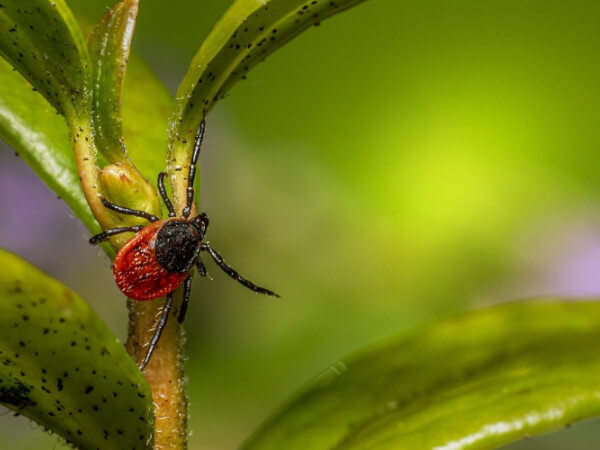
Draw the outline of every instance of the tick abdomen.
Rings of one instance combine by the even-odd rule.
[[[113,272],[117,285],[122,292],[130,298],[137,300],[149,300],[163,296],[175,290],[184,280],[188,276],[187,273],[174,273],[161,266],[157,260],[154,246],[158,232],[166,221],[157,221],[143,228],[119,250],[113,262]]]

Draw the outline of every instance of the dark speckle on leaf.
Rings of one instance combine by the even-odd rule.
[[[0,386],[0,402],[11,405],[20,409],[30,406],[35,406],[36,402],[32,400],[29,396],[32,390],[19,381],[15,381],[14,385],[9,387]]]

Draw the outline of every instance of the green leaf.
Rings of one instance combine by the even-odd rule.
[[[72,145],[69,139],[69,132],[64,118],[56,113],[53,107],[38,93],[33,91],[26,81],[5,61],[0,58],[0,135],[30,166],[33,170],[57,195],[63,199],[79,218],[91,231],[97,232],[99,228],[89,209],[79,182],[74,159]]]
[[[524,437],[549,431],[600,414],[600,350],[600,303],[565,301],[536,301],[506,304],[468,313],[448,321],[424,328],[394,342],[382,344],[336,364],[309,385],[256,433],[246,445],[245,449],[422,449],[474,449],[493,448]]]
[[[134,162],[136,167],[145,178],[155,184],[159,172],[165,170],[165,155],[168,145],[168,119],[174,107],[174,98],[162,82],[158,79],[147,65],[140,58],[133,55],[129,65],[123,93],[123,101],[124,133],[130,157]]]
[[[59,196],[63,199],[92,233],[100,232],[100,228],[93,216],[85,199],[78,177],[67,125],[63,117],[57,115],[52,106],[15,71],[4,60],[0,59],[0,135],[30,166],[39,177]],[[164,86],[138,58],[133,57],[129,65],[129,72],[125,82],[123,105],[124,131],[130,154],[140,172],[154,183],[157,175],[164,167],[164,152],[167,146],[166,126],[172,103],[172,97]]]
[[[63,0],[29,0],[25,3],[21,0],[4,0],[0,7],[0,54],[28,80],[56,109],[70,118],[79,117],[88,113],[89,96],[86,89],[86,79],[89,75],[89,59],[85,42],[80,28],[66,4]]]
[[[176,97],[176,110],[171,122],[171,142],[182,141],[193,142],[193,138],[206,111],[210,110],[221,97],[255,65],[277,49],[311,26],[318,24],[325,19],[360,3],[365,0],[237,0],[226,12],[200,47],[178,89]]]
[[[96,147],[101,150],[110,162],[119,162],[128,160],[122,129],[121,104],[121,93],[129,56],[131,43],[138,10],[138,0],[124,0],[116,5],[105,14],[95,27],[88,44],[93,66],[93,80],[92,87],[93,91],[92,118],[94,129]]]
[[[102,321],[81,298],[60,283],[11,253],[0,250],[0,374],[0,402],[13,410],[34,420],[80,449],[143,449],[150,445],[153,427],[152,398],[148,384],[125,350]]]

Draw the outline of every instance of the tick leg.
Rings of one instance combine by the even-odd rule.
[[[207,243],[201,243],[201,250],[208,251],[211,256],[218,266],[226,273],[232,278],[244,286],[250,289],[255,292],[280,298],[280,296],[272,291],[262,287],[257,286],[257,285],[241,276],[238,272],[226,264],[221,256]]]
[[[180,324],[184,322],[189,303],[190,296],[191,290],[191,282],[192,280],[190,275],[184,280],[184,288],[183,299],[181,304],[181,308],[178,317],[178,321]]]
[[[160,194],[169,212],[169,217],[175,217],[176,215],[174,208],[166,192],[164,184],[164,179],[166,175],[165,171],[158,174],[158,181],[157,183]]]
[[[186,205],[182,211],[182,215],[184,218],[188,218],[190,214],[194,196],[194,181],[197,161],[199,156],[200,150],[204,135],[205,127],[205,120],[203,120],[198,131],[196,135],[194,148],[189,168],[188,179],[188,185],[186,190],[187,200]]]
[[[197,257],[196,266],[200,276],[204,277],[207,276],[207,272],[206,267],[204,263],[200,257]]]
[[[164,329],[167,322],[170,311],[172,307],[173,293],[167,295],[165,304],[162,311],[161,316],[157,324],[156,329],[152,338],[149,344],[149,347],[146,355],[142,363],[139,368],[143,370],[149,361],[154,351]]]
[[[144,218],[151,222],[155,222],[159,220],[159,218],[155,216],[144,211],[130,209],[125,207],[119,206],[103,198],[101,200],[103,205],[107,208],[122,214],[131,215]]]
[[[89,243],[92,245],[96,245],[106,240],[112,236],[115,235],[126,232],[138,232],[146,226],[140,225],[135,225],[137,226],[121,227],[110,229],[96,235],[89,239]]]

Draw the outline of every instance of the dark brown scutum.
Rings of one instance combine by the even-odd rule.
[[[189,220],[173,219],[166,222],[161,228],[158,234],[155,245],[156,256],[160,265],[170,272],[180,273],[189,271],[195,262],[201,243],[201,239],[195,227]]]

